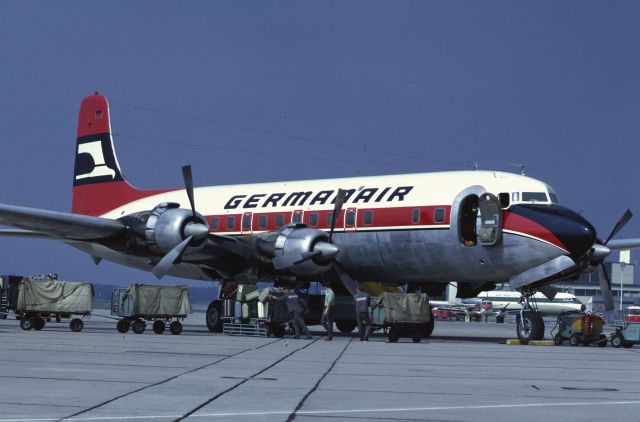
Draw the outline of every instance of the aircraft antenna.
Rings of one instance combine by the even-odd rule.
[[[478,169],[478,163],[475,161],[469,161],[468,163],[472,164],[474,168],[472,169],[475,171],[479,170]]]
[[[519,167],[520,169],[520,174],[524,176],[525,174],[524,170],[526,166],[525,164],[522,164],[508,163],[512,166]]]

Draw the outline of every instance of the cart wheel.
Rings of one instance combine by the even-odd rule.
[[[4,320],[7,319],[7,313],[8,311],[6,309],[0,308],[0,320]]]
[[[598,346],[601,347],[606,347],[607,343],[607,336],[604,334],[600,334],[598,340]]]
[[[629,341],[623,341],[622,346],[625,348],[631,348],[633,347],[633,343]]]
[[[412,337],[412,339],[414,343],[418,343],[421,342],[422,337],[422,333],[421,330],[414,330]]]
[[[45,321],[43,318],[37,317],[33,319],[33,329],[38,331],[45,327]]]
[[[574,333],[570,336],[569,341],[570,345],[576,347],[574,346],[578,346],[580,343],[580,337],[578,333]]]
[[[612,335],[610,341],[612,347],[617,348],[621,347],[623,343],[623,337],[618,333],[616,333]]]
[[[392,327],[389,329],[388,340],[390,343],[394,343],[397,342],[400,336],[397,328]]]
[[[424,325],[423,330],[421,334],[421,337],[427,338],[431,336],[433,332],[435,324],[435,321],[432,314],[429,322]]]
[[[78,332],[82,331],[84,325],[82,320],[78,318],[75,318],[71,320],[69,325],[72,332]]]
[[[130,327],[130,321],[124,318],[121,319],[117,321],[117,331],[121,333],[125,333],[129,331]]]
[[[558,346],[562,345],[564,338],[560,335],[562,334],[558,333],[554,336],[554,344]]]
[[[283,327],[280,325],[274,325],[269,327],[270,331],[270,333],[274,335],[277,338],[283,338],[285,333],[284,327]]]
[[[153,325],[153,331],[157,334],[161,334],[165,331],[166,325],[164,321],[160,320],[156,320]]]
[[[146,325],[144,321],[140,319],[136,319],[132,324],[132,329],[135,334],[141,334],[145,331]]]
[[[356,328],[357,324],[355,320],[340,320],[335,322],[336,326],[340,332],[347,334],[351,333],[355,328]]]
[[[23,330],[30,330],[32,329],[34,324],[32,319],[29,317],[23,317],[20,322],[20,325]]]
[[[172,335],[177,335],[181,334],[182,330],[182,325],[179,321],[175,321],[171,323],[169,328]]]

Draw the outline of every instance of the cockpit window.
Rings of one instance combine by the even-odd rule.
[[[558,204],[558,200],[556,194],[552,192],[549,192],[549,195],[552,203],[554,204]]]
[[[522,192],[522,201],[525,202],[548,202],[547,196],[545,192]]]

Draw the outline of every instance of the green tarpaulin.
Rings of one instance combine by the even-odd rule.
[[[17,304],[17,310],[23,312],[30,311],[60,313],[87,313],[92,311],[93,286],[89,283],[69,282],[56,280],[42,281],[34,281],[24,280],[20,282]]]
[[[409,322],[430,322],[430,317],[429,297],[425,294],[419,295],[414,294],[394,293],[389,293],[385,292],[381,294],[384,310],[384,317],[385,321],[390,323]]]
[[[126,294],[130,299],[133,306],[132,313],[136,315],[161,315],[174,316],[191,314],[192,310],[187,287],[179,285],[148,285],[133,283],[127,290]]]

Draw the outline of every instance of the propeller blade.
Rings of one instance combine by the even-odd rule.
[[[192,173],[190,164],[182,167],[183,177],[186,191],[190,204],[194,220],[197,221],[196,216],[194,196],[193,183]]]
[[[605,247],[609,241],[623,228],[632,217],[633,215],[632,213],[628,208],[623,215],[616,224],[611,233],[607,238],[604,243]]]
[[[611,287],[611,283],[605,268],[604,263],[601,262],[598,266],[598,276],[601,290],[605,311],[609,311],[613,310],[614,306],[613,297]]]
[[[339,218],[339,214],[343,206],[346,194],[346,191],[342,189],[338,189],[338,192],[336,197],[336,201],[333,212],[333,216],[329,236],[329,242],[331,242],[333,233],[337,222]]]
[[[193,235],[191,235],[181,242],[165,255],[154,267],[152,271],[155,276],[160,279],[169,272],[174,264],[179,260],[193,238]]]

